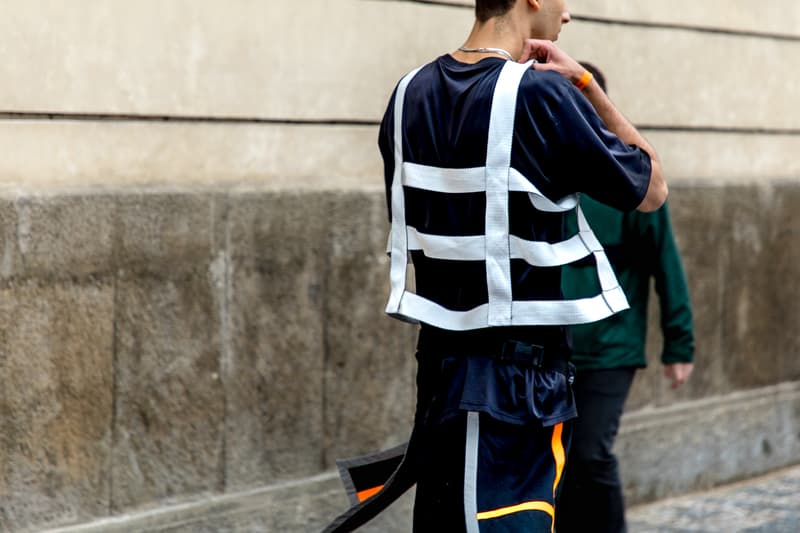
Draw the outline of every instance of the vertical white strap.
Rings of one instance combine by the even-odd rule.
[[[406,90],[410,82],[422,67],[419,67],[408,74],[399,82],[396,92],[393,117],[394,123],[394,171],[392,179],[391,192],[392,221],[390,238],[391,244],[390,274],[391,292],[386,308],[386,313],[397,314],[405,288],[407,263],[407,240],[404,196],[402,175],[403,171],[403,112]]]
[[[519,85],[524,72],[530,68],[530,63],[522,64],[509,61],[504,66],[499,76],[494,92],[489,126],[485,175],[486,203],[485,225],[486,243],[486,274],[489,304],[488,326],[511,325],[512,293],[510,266],[510,256],[508,207],[511,154],[514,132],[514,122]]]
[[[611,312],[616,313],[629,307],[626,297],[620,287],[615,273],[601,244],[596,237],[590,227],[579,204],[576,209],[578,224],[579,234],[587,249],[593,253],[596,264],[596,271],[601,290],[602,297]]]
[[[464,497],[464,508],[466,528],[467,533],[479,533],[479,526],[477,518],[477,476],[479,441],[479,413],[471,410],[467,415],[465,458]]]

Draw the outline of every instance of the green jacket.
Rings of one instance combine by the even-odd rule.
[[[650,277],[654,278],[656,291],[659,297],[661,324],[664,340],[661,359],[663,363],[688,362],[693,361],[694,341],[692,314],[685,274],[672,232],[669,211],[667,205],[652,213],[630,212],[625,214],[582,195],[581,206],[591,227],[604,247],[621,285],[630,303],[630,309],[595,323],[570,327],[573,351],[572,362],[580,369],[596,369],[646,366],[645,346],[650,286]],[[562,288],[565,297],[574,298],[595,294],[599,291],[599,285],[590,263],[585,261],[580,265],[563,267]]]

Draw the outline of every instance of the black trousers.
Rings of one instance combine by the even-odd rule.
[[[558,503],[556,517],[556,533],[625,533],[624,501],[617,459],[611,452],[618,430],[623,407],[633,380],[635,368],[624,368],[607,370],[579,371],[576,376],[573,389],[578,410],[578,418],[573,421],[572,443],[568,456],[564,482]]]

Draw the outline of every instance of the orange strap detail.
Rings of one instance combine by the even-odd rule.
[[[590,84],[594,77],[588,70],[584,70],[583,74],[581,76],[574,84],[578,89],[582,91],[584,89]]]
[[[539,501],[531,501],[490,511],[480,512],[476,515],[478,520],[484,520],[502,517],[511,514],[527,511],[541,511],[546,513],[552,518],[554,515],[554,508],[549,502]]]
[[[379,492],[384,488],[384,484],[379,486],[368,489],[363,490],[358,492],[356,496],[357,496],[359,502],[363,502]]]

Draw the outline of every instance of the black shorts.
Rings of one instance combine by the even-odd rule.
[[[483,533],[506,532],[553,532],[556,496],[560,487],[569,441],[569,422],[546,427],[539,424],[509,424],[477,412],[466,412],[434,427],[428,427],[421,436],[419,465],[414,516],[414,533],[450,532]]]

